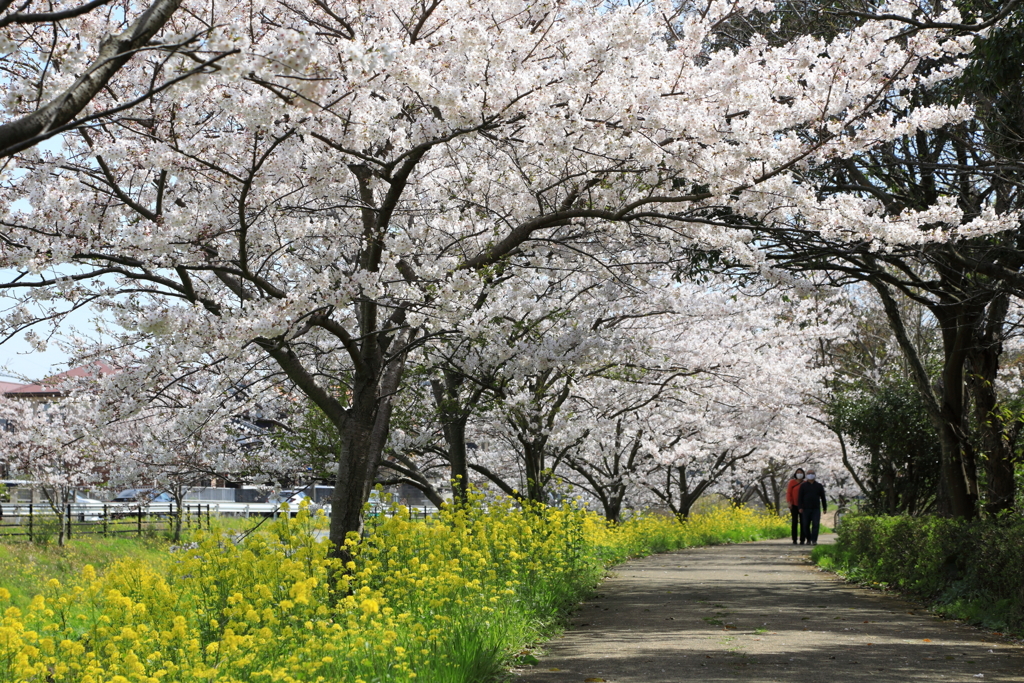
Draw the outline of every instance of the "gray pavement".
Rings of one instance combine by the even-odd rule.
[[[838,683],[875,681],[1024,681],[1024,647],[963,624],[938,619],[914,604],[874,591],[846,584],[831,574],[819,572],[808,561],[809,548],[792,545],[788,539],[671,552],[632,561],[616,567],[597,593],[574,613],[568,632],[544,646],[537,665],[516,670],[513,680],[519,683],[668,683],[680,681],[780,681],[804,683]]]

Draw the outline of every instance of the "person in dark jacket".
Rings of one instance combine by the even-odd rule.
[[[807,470],[804,483],[799,486],[797,497],[801,519],[801,545],[805,541],[811,545],[816,545],[818,536],[821,514],[827,511],[827,502],[824,488],[816,479],[816,474],[814,470]]]

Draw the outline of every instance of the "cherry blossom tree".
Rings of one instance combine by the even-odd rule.
[[[59,150],[22,156],[4,188],[0,265],[16,273],[4,286],[16,304],[3,324],[6,334],[37,322],[34,304],[41,300],[101,302],[123,327],[158,339],[149,363],[187,366],[201,356],[219,362],[254,353],[319,407],[341,437],[330,538],[340,547],[346,532],[361,529],[361,514],[383,454],[409,353],[453,325],[473,306],[484,282],[549,259],[586,258],[595,268],[673,266],[680,250],[698,243],[763,271],[765,262],[740,216],[762,224],[799,214],[824,234],[879,236],[896,243],[941,239],[921,226],[960,216],[948,202],[887,215],[873,198],[839,193],[824,199],[801,170],[813,163],[852,156],[907,133],[969,118],[967,106],[935,106],[893,114],[881,105],[915,87],[938,83],[957,73],[954,65],[929,71],[923,65],[968,52],[972,41],[927,27],[899,40],[905,24],[890,18],[868,20],[828,41],[806,35],[778,47],[752,36],[742,47],[717,48],[712,39],[725,20],[768,3],[713,0],[677,9],[654,1],[622,6],[553,0],[537,4],[460,0],[413,5],[374,0],[336,9],[323,3],[183,2],[163,30],[185,37],[207,30],[222,51],[238,50],[208,70],[148,99],[117,125],[77,130]],[[966,235],[1005,229],[1000,217],[986,214],[959,228]],[[168,74],[193,69],[192,55],[174,51],[162,64]],[[141,82],[152,74],[128,62],[117,76]],[[93,100],[97,109],[116,105],[106,89]],[[913,3],[894,2],[894,13],[914,14]]]
[[[827,371],[816,362],[817,344],[843,334],[830,319],[821,320],[816,298],[792,299],[781,291],[709,291],[691,307],[689,325],[675,325],[676,337],[669,347],[674,361],[702,371],[678,383],[678,391],[660,397],[651,415],[649,434],[653,442],[644,485],[675,514],[686,517],[695,501],[707,493],[720,493],[742,501],[755,495],[765,476],[774,476],[777,470],[828,458],[839,450],[834,438],[807,416],[820,412],[815,400]]]
[[[13,472],[40,485],[44,498],[58,521],[58,543],[63,547],[68,528],[67,506],[74,502],[76,490],[103,482],[118,454],[116,445],[110,442],[101,426],[95,423],[96,400],[88,394],[77,392],[51,403],[9,398],[0,399],[0,419],[6,420],[9,428],[0,433],[0,444]]]
[[[631,488],[640,472],[641,456],[645,454],[644,430],[641,426],[634,427],[625,416],[618,416],[615,420],[601,419],[592,428],[581,448],[569,454],[564,466],[572,472],[565,475],[575,489],[583,491],[598,502],[605,517],[610,522],[620,521]]]
[[[185,497],[190,490],[206,481],[221,478],[236,482],[247,481],[255,474],[258,481],[266,477],[267,464],[272,460],[261,450],[258,464],[251,462],[257,454],[246,448],[243,431],[245,427],[221,406],[170,405],[165,396],[139,412],[107,424],[107,439],[118,444],[120,455],[110,466],[109,481],[131,486],[151,487],[170,494],[174,504],[174,539],[180,538]],[[200,398],[191,392],[193,398]]]
[[[422,414],[419,432],[403,441],[403,447],[422,453],[447,453],[435,444],[446,441],[452,426],[443,424],[458,409],[463,441],[477,445],[467,459],[467,470],[482,474],[507,494],[546,502],[564,485],[598,503],[609,519],[618,519],[624,505],[645,506],[658,496],[684,516],[696,499],[710,491],[721,492],[726,475],[749,494],[765,479],[768,462],[784,469],[840,452],[834,437],[803,413],[820,414],[815,395],[823,389],[816,354],[817,344],[842,334],[830,321],[811,320],[814,306],[795,303],[779,292],[737,288],[725,278],[701,283],[649,282],[650,287],[623,295],[611,305],[607,286],[599,288],[601,306],[578,293],[587,288],[575,286],[572,309],[535,307],[506,317],[515,333],[497,340],[498,323],[487,326],[491,341],[478,349],[459,343],[442,359],[446,383],[455,375],[469,391],[448,394],[450,405],[438,410],[436,428]],[[689,459],[676,449],[682,441],[700,452]],[[680,500],[679,481],[699,472],[699,481],[685,482]],[[549,307],[558,297],[546,290]],[[736,467],[747,459],[750,467]]]
[[[764,226],[757,239],[775,265],[803,272],[828,273],[834,283],[866,282],[877,291],[891,330],[942,447],[938,507],[945,514],[969,518],[979,513],[981,499],[988,514],[998,514],[1013,507],[1016,486],[1012,444],[1014,420],[1006,421],[996,390],[1004,344],[1014,325],[1006,315],[1024,283],[1024,251],[1021,247],[1022,176],[1020,172],[1021,108],[1024,98],[1020,69],[1024,15],[1016,2],[993,4],[990,16],[977,16],[986,4],[955,2],[965,16],[954,10],[946,19],[924,15],[906,23],[908,36],[922,27],[944,23],[950,29],[975,33],[977,53],[960,76],[938,89],[914,88],[883,106],[895,116],[948,103],[971,103],[976,116],[930,131],[911,131],[870,151],[808,167],[823,197],[858,195],[876,200],[879,212],[895,218],[931,206],[957,207],[944,218],[936,216],[921,223],[917,240],[893,240],[883,231],[867,235],[848,225],[849,233],[818,231],[816,218],[795,211],[787,225]],[[911,331],[920,306],[938,323],[942,368],[936,371],[928,362],[928,349],[920,346]],[[998,234],[974,233],[974,226],[998,215],[1006,227]]]
[[[566,402],[587,379],[634,363],[640,341],[627,330],[629,321],[666,313],[675,283],[667,279],[639,277],[622,269],[609,269],[598,275],[567,259],[490,284],[457,331],[424,348],[416,377],[424,378],[434,405],[434,415],[418,415],[420,427],[405,446],[420,453],[437,453],[450,463],[455,497],[459,500],[471,472],[483,476],[507,494],[546,503],[552,493],[548,488],[553,473],[588,435],[597,418],[590,409],[585,416],[568,411]],[[513,454],[506,467],[490,467],[486,461],[493,458],[479,444],[504,442],[503,452]],[[470,457],[470,444],[477,452]]]
[[[217,42],[217,26],[209,25],[182,36],[160,33],[181,4],[181,0],[155,0],[149,4],[126,1],[96,0],[78,3],[4,0],[0,5],[0,51],[4,58],[4,98],[0,110],[0,158],[12,157],[55,135],[93,125],[117,125],[120,119],[132,116],[131,109],[193,75],[207,72],[234,50]],[[176,53],[186,54],[194,63],[188,68],[167,69],[170,56]],[[99,97],[104,89],[108,97]]]

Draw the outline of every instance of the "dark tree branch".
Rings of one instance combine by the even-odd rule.
[[[24,24],[54,22],[76,17],[86,13],[111,1],[112,0],[93,0],[83,5],[58,12],[36,13],[29,13],[17,12],[0,18],[0,28],[12,24]]]
[[[977,24],[970,24],[943,22],[935,22],[926,20],[922,21],[896,14],[878,14],[851,10],[839,11],[829,11],[826,13],[838,16],[851,17],[870,20],[892,20],[908,24],[916,30],[935,29],[942,29],[967,32],[978,32],[993,26],[1008,16],[1015,7],[1018,0],[1005,0],[1001,9],[989,19]]]
[[[181,0],[154,0],[153,4],[144,12],[122,33],[108,37],[101,43],[97,57],[78,80],[64,92],[36,111],[0,126],[0,157],[10,156],[31,146],[41,137],[48,137],[73,120],[140,48],[144,48],[163,27],[180,5]]]

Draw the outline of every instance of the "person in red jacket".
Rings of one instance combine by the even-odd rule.
[[[800,517],[798,501],[798,493],[800,485],[802,484],[805,476],[805,471],[801,468],[797,468],[793,476],[788,482],[786,490],[786,500],[790,510],[791,516],[792,536],[793,544],[797,544],[798,534],[799,529],[799,536],[800,544],[804,544],[803,526],[800,522]]]

